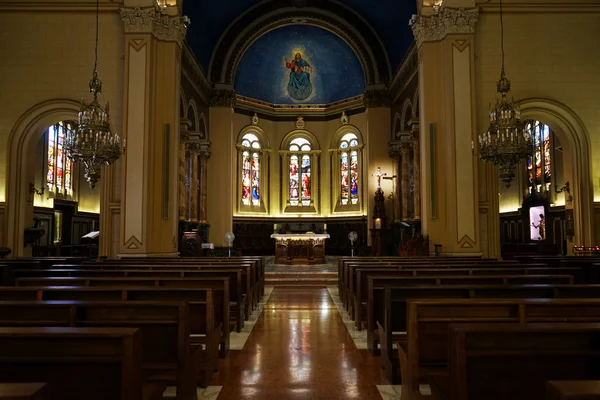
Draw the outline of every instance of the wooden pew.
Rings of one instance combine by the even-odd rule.
[[[596,400],[600,399],[600,380],[555,381],[547,381],[546,400]]]
[[[123,400],[162,399],[162,388],[150,387],[146,396],[142,395],[141,363],[138,328],[47,328],[14,327],[12,328],[0,328],[0,382],[26,382],[37,381],[48,382],[49,399],[74,400],[104,400],[108,399]]]
[[[47,383],[0,383],[0,400],[48,400]]]
[[[600,323],[542,323],[538,324],[484,323],[482,324],[451,324],[449,333],[449,361],[448,376],[431,379],[432,392],[437,398],[455,400],[507,400],[544,400],[547,380],[597,380],[600,376]]]
[[[0,301],[0,325],[7,327],[13,326],[26,327],[60,326],[67,327],[134,327],[140,330],[140,348],[145,381],[156,382],[163,385],[176,385],[179,398],[192,399],[196,397],[196,379],[203,388],[208,385],[216,364],[217,354],[210,354],[190,344],[190,326],[191,320],[189,303],[183,302],[132,301],[126,302],[84,301],[32,301],[20,302]]]
[[[182,301],[190,302],[190,327],[192,344],[202,345],[209,354],[213,354],[214,349],[221,344],[220,356],[224,357],[229,349],[229,335],[224,335],[226,323],[224,317],[225,313],[223,309],[223,291],[203,288],[136,287],[132,288],[90,287],[0,287],[0,300],[12,301],[17,300],[66,300],[99,301]]]
[[[420,383],[427,383],[430,376],[446,372],[448,360],[448,326],[453,323],[478,323],[505,322],[520,323],[551,322],[600,322],[600,299],[424,299],[424,300],[407,300],[407,342],[397,342],[403,393],[402,399],[420,398],[424,396],[418,392]]]
[[[538,264],[520,265],[516,263],[509,263],[494,261],[483,261],[475,259],[466,261],[458,260],[447,261],[441,262],[436,260],[425,262],[420,262],[400,263],[392,262],[388,263],[384,262],[378,263],[348,263],[344,264],[342,283],[342,298],[347,310],[352,306],[347,294],[356,284],[356,269],[373,268],[422,269],[441,269],[464,268],[489,268],[532,267],[546,267],[546,264]]]
[[[101,270],[127,269],[156,270],[190,270],[242,268],[244,269],[243,277],[244,293],[247,297],[245,314],[248,315],[258,306],[258,298],[257,294],[260,289],[255,281],[256,273],[256,263],[227,263],[223,262],[219,263],[202,263],[192,262],[188,263],[181,261],[174,263],[157,263],[134,261],[121,262],[121,260],[110,260],[110,262],[105,261],[98,263],[83,264],[86,266],[97,268]],[[76,269],[80,267],[64,264],[56,264],[52,268],[65,269]]]
[[[467,285],[445,286],[420,286],[386,287],[375,293],[373,304],[374,319],[378,333],[377,337],[368,335],[368,345],[375,347],[369,349],[375,354],[378,341],[380,344],[381,362],[385,369],[388,380],[393,381],[397,374],[394,372],[398,365],[398,361],[391,347],[394,342],[405,342],[407,326],[406,307],[407,301],[411,299],[531,299],[537,298],[544,299],[561,298],[570,299],[600,298],[600,285],[539,285]]]
[[[365,269],[357,268],[356,273],[356,287],[352,287],[348,296],[351,307],[352,316],[359,332],[362,328],[362,322],[365,321],[368,284],[368,276],[384,276],[402,281],[408,284],[497,284],[533,284],[537,283],[556,284],[564,283],[569,284],[575,283],[572,275],[568,274],[551,273],[548,269],[544,269],[545,274],[529,274],[529,270],[520,268],[510,269],[503,269],[494,274],[495,269],[486,268],[456,269],[452,268],[441,271],[437,270],[401,270],[377,269],[369,268]]]
[[[112,286],[119,285],[118,279],[132,278],[136,279],[125,283],[137,286],[187,286],[184,282],[196,283],[193,279],[200,278],[214,278],[225,277],[229,278],[229,315],[232,316],[233,325],[229,326],[230,330],[235,327],[238,333],[244,326],[244,322],[248,317],[245,313],[247,295],[243,292],[245,281],[242,275],[243,269],[237,268],[221,268],[219,269],[185,270],[156,270],[134,269],[119,270],[115,269],[104,270],[86,269],[41,269],[14,270],[13,273],[17,280],[15,283],[19,286],[46,286],[50,285],[67,286]],[[103,279],[108,277],[107,282],[100,281],[96,283],[87,281],[88,278]],[[49,283],[45,278],[55,278]]]

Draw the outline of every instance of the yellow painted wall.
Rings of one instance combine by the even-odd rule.
[[[0,93],[0,206],[8,197],[6,179],[8,175],[8,153],[9,136],[19,118],[27,114],[28,110],[42,102],[55,99],[68,99],[78,101],[84,96],[89,102],[88,83],[93,70],[95,31],[95,3],[83,7],[79,4],[67,12],[54,10],[52,5],[28,5],[21,11],[18,6],[0,3],[0,37],[4,38],[0,45],[0,74],[3,78]],[[101,103],[110,102],[111,127],[120,131],[121,124],[123,65],[123,28],[116,3],[102,4],[99,22],[100,29],[99,60],[99,76],[103,83],[103,92],[100,97]],[[0,226],[0,244],[6,241],[6,226]],[[83,206],[90,211],[99,208],[95,203],[85,201]],[[34,161],[35,145],[28,151]]]
[[[600,124],[599,101],[600,87],[600,52],[598,52],[600,32],[600,13],[580,12],[567,13],[567,7],[561,12],[544,12],[544,5],[540,5],[532,12],[504,12],[506,72],[513,85],[511,93],[515,99],[542,98],[559,102],[570,108],[582,121],[589,135],[591,145],[592,175],[595,199],[600,199],[600,158],[596,148],[600,143]],[[489,124],[488,115],[489,103],[495,103],[496,82],[499,78],[501,62],[499,14],[486,12],[485,8],[480,14],[476,32],[476,78],[477,120],[478,132],[484,132]],[[516,182],[510,190],[500,189],[500,212],[515,210],[520,204],[518,189],[520,183]],[[562,180],[570,178],[566,170]],[[559,195],[557,205],[562,201]]]

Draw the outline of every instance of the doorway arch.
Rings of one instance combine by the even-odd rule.
[[[24,230],[33,222],[33,204],[28,204],[29,184],[34,172],[28,156],[33,154],[35,145],[39,139],[40,135],[48,126],[61,120],[76,119],[80,108],[79,102],[67,99],[55,99],[39,103],[29,109],[19,117],[9,135],[8,142],[6,185],[6,198],[7,218],[6,229],[7,247],[12,248],[12,255],[16,257],[25,255],[24,236]]]
[[[573,199],[574,232],[575,244],[589,246],[594,245],[594,224],[593,191],[589,135],[583,123],[573,110],[561,103],[551,100],[539,98],[522,99],[519,103],[522,119],[531,119],[538,120],[551,126],[570,155],[571,162],[567,167],[571,169],[572,180],[571,184]]]

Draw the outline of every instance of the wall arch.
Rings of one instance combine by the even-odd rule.
[[[570,152],[571,160],[572,177],[573,181],[571,185],[573,198],[575,234],[575,244],[590,246],[594,243],[594,223],[593,190],[591,167],[591,160],[589,135],[583,123],[576,113],[563,104],[552,100],[538,98],[522,99],[518,104],[521,109],[522,119],[535,119],[550,125],[555,133],[559,136],[561,143]]]
[[[359,129],[359,128],[353,125],[349,124],[344,124],[337,129],[332,136],[329,148],[332,149],[337,149],[339,145],[339,142],[344,135],[348,133],[354,133],[358,138],[359,144],[362,146],[364,143],[362,134]]]
[[[318,140],[316,136],[311,132],[307,130],[300,129],[296,129],[288,133],[282,140],[280,147],[281,150],[287,150],[292,140],[298,137],[303,137],[310,141],[312,146],[312,150],[320,150],[320,145]]]
[[[245,134],[250,133],[256,135],[260,142],[263,149],[270,149],[271,146],[268,137],[263,129],[255,125],[247,125],[241,129],[238,135],[236,143],[237,144],[241,143],[242,139]]]
[[[191,131],[196,132],[199,130],[199,115],[197,106],[193,98],[189,103],[187,109],[187,118],[190,120],[192,124]]]
[[[406,98],[404,102],[402,107],[402,111],[400,123],[400,130],[402,131],[406,131],[408,127],[407,126],[408,121],[409,121],[413,118],[414,110],[413,104],[411,100],[412,99]]]
[[[393,123],[392,127],[393,125],[392,140],[393,140],[399,137],[399,132],[401,132],[401,118],[400,113],[396,112],[394,116]]]
[[[12,248],[12,253],[15,257],[24,255],[24,229],[32,225],[33,217],[33,205],[28,203],[28,195],[29,183],[33,178],[34,168],[29,161],[39,137],[46,127],[61,120],[76,119],[80,106],[79,102],[68,99],[56,99],[42,102],[32,107],[20,116],[9,134],[8,147],[8,161],[6,193],[7,207],[7,222],[6,227],[7,247]]]
[[[208,139],[209,137],[207,120],[205,114],[202,112],[199,117],[199,124],[198,128],[202,134],[204,139]]]

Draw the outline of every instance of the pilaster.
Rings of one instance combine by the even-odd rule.
[[[207,185],[214,194],[208,197],[206,205],[209,218],[207,218],[211,226],[208,240],[216,246],[226,246],[224,234],[233,230],[233,222],[235,183],[234,175],[236,149],[235,136],[233,130],[235,98],[235,92],[231,89],[219,89],[214,91],[211,103],[209,122],[209,130],[212,139],[211,158],[207,165]]]
[[[168,6],[162,10],[157,10],[152,0],[125,0],[121,13],[125,34],[124,87],[124,152],[122,160],[122,186],[120,244],[119,257],[177,255],[177,227],[179,216],[178,204],[179,196],[179,180],[180,122],[179,115],[181,60],[181,46],[186,30],[187,19],[180,17],[177,6]]]
[[[478,9],[452,9],[441,7],[430,17],[414,17],[411,23],[417,41],[419,56],[420,151],[422,179],[422,198],[421,217],[423,233],[429,235],[431,245],[441,244],[443,254],[481,254],[480,241],[478,181],[477,160],[471,153],[471,142],[476,135],[474,76],[474,33],[478,15]]]
[[[414,212],[412,218],[418,222],[421,218],[421,165],[419,131],[419,123],[415,121],[410,121],[409,124],[411,128],[411,146],[413,154],[413,173],[414,185],[413,189],[414,201]]]

